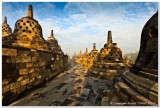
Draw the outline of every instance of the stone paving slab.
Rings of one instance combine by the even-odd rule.
[[[80,66],[75,66],[69,70],[61,74],[54,79],[43,86],[32,92],[21,99],[11,104],[12,105],[18,105],[23,106],[27,105],[40,106],[54,106],[65,105],[69,105],[74,106],[72,105],[79,106],[94,106],[99,105],[101,104],[97,102],[97,99],[99,94],[95,93],[99,90],[99,88],[108,89],[107,86],[110,85],[111,85],[108,81],[99,79],[94,77],[88,76],[87,75],[87,70],[82,69]],[[90,92],[93,91],[94,93]]]
[[[87,96],[88,97],[90,90],[91,89],[85,88],[84,88],[81,93],[81,95]]]

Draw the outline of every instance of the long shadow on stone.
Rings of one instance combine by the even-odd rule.
[[[68,83],[62,83],[60,84],[54,88],[59,89],[66,85]]]
[[[92,89],[92,85],[88,83],[87,83],[84,88]]]
[[[73,101],[75,100],[67,99],[60,105],[63,106],[68,106],[69,105],[73,102],[75,102]]]

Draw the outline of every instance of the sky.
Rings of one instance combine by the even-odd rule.
[[[117,43],[117,46],[121,49],[124,54],[131,53],[139,51],[140,43],[140,39],[142,30],[145,24],[150,18],[158,9],[158,3],[154,2],[2,2],[2,23],[5,15],[10,26],[14,31],[15,22],[19,19],[23,17],[27,16],[28,5],[32,3],[33,9],[33,17],[38,21],[42,28],[43,32],[43,36],[46,40],[50,35],[51,30],[53,30],[55,38],[57,39],[61,47],[64,52],[71,56],[75,51],[77,55],[81,50],[83,54],[87,47],[90,52],[93,48],[93,43],[96,43],[96,46],[99,52],[107,41],[108,30],[112,30],[112,38],[114,43]]]

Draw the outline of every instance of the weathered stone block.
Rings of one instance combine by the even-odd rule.
[[[105,68],[108,69],[109,67],[109,65],[105,65]]]
[[[17,78],[17,81],[21,81],[25,78],[22,76],[21,76]]]
[[[17,94],[17,90],[16,89],[12,89],[11,91],[15,96]]]
[[[117,70],[113,70],[107,69],[106,72],[109,73],[117,73],[119,71]]]
[[[102,68],[102,65],[99,65],[99,68]]]
[[[36,86],[43,82],[43,80],[37,80],[33,82],[33,85]]]
[[[26,63],[15,63],[17,69],[27,68],[26,67]]]
[[[106,73],[107,77],[111,76],[111,73]]]
[[[158,83],[155,83],[151,88],[151,90],[155,92],[156,93],[158,93]]]
[[[55,68],[55,65],[53,64],[50,66],[53,68]]]
[[[39,75],[35,78],[40,79],[43,77],[40,75]]]
[[[90,91],[91,90],[87,88],[83,88],[82,93],[81,91],[81,95],[83,95],[88,96]]]
[[[23,57],[20,59],[22,63],[23,62],[31,62],[31,57],[27,56]]]
[[[123,106],[123,102],[120,103],[120,101],[118,97],[119,96],[115,96],[110,100],[109,105],[112,106]],[[122,103],[122,104],[121,105],[121,103]]]
[[[39,66],[45,66],[46,64],[46,62],[39,62]]]
[[[158,103],[158,94],[152,93],[154,92],[149,92],[149,99],[156,103]]]
[[[30,83],[35,81],[35,77],[30,79]]]
[[[4,48],[2,48],[2,55],[5,56],[17,56],[17,49]]]
[[[123,100],[123,101],[128,102],[129,102],[129,98],[125,93],[121,92],[119,92],[119,94]],[[132,92],[130,89],[127,91]],[[135,97],[135,95],[130,96],[133,97]]]
[[[26,80],[21,81],[21,86],[25,85],[29,83],[29,79],[24,79]]]
[[[23,75],[24,79],[29,79],[30,78],[30,74],[27,74]]]
[[[28,56],[31,51],[27,50],[18,50],[18,55],[19,57],[24,56]]]
[[[151,87],[151,91],[149,92],[149,96],[150,100],[151,100],[156,103],[158,103],[158,83],[156,83],[156,85],[155,83],[153,87]]]
[[[39,63],[34,63],[34,67],[39,67]]]
[[[101,101],[101,106],[109,106],[109,97],[103,97]]]
[[[26,67],[28,68],[29,67],[33,67],[33,63],[26,63]]]
[[[39,73],[37,72],[33,72],[32,74],[31,72],[31,77],[34,77],[39,75]]]
[[[99,72],[99,75],[102,76],[105,74],[103,72]]]
[[[2,86],[9,84],[9,80],[5,79],[3,79],[2,82]]]
[[[39,59],[37,57],[32,57],[32,62],[35,62]]]
[[[7,63],[18,63],[27,62],[31,62],[31,57],[27,56],[22,57],[16,56],[17,57],[13,56],[15,57],[11,56],[13,57],[7,58],[6,62],[7,60]]]
[[[43,72],[43,68],[41,67],[36,67],[38,68],[34,68],[35,72],[39,72],[39,73]]]
[[[11,57],[7,57],[6,60],[7,63],[16,63],[16,60],[11,59]]]
[[[10,89],[12,90],[20,87],[21,83],[19,82],[14,82],[16,83],[12,83]]]
[[[34,70],[36,69],[32,68],[28,71],[28,73],[32,73],[36,71]]]
[[[4,86],[2,92],[4,93],[9,91],[11,86],[9,83],[8,85]]]
[[[28,74],[28,69],[19,69],[19,74],[22,75]]]
[[[25,85],[23,86],[22,86],[18,88],[17,89],[17,94],[19,94],[25,91],[26,87],[26,85]]]

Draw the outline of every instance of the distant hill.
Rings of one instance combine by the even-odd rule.
[[[131,53],[125,54],[126,57],[134,62],[136,61],[138,55],[138,51],[134,53]]]

